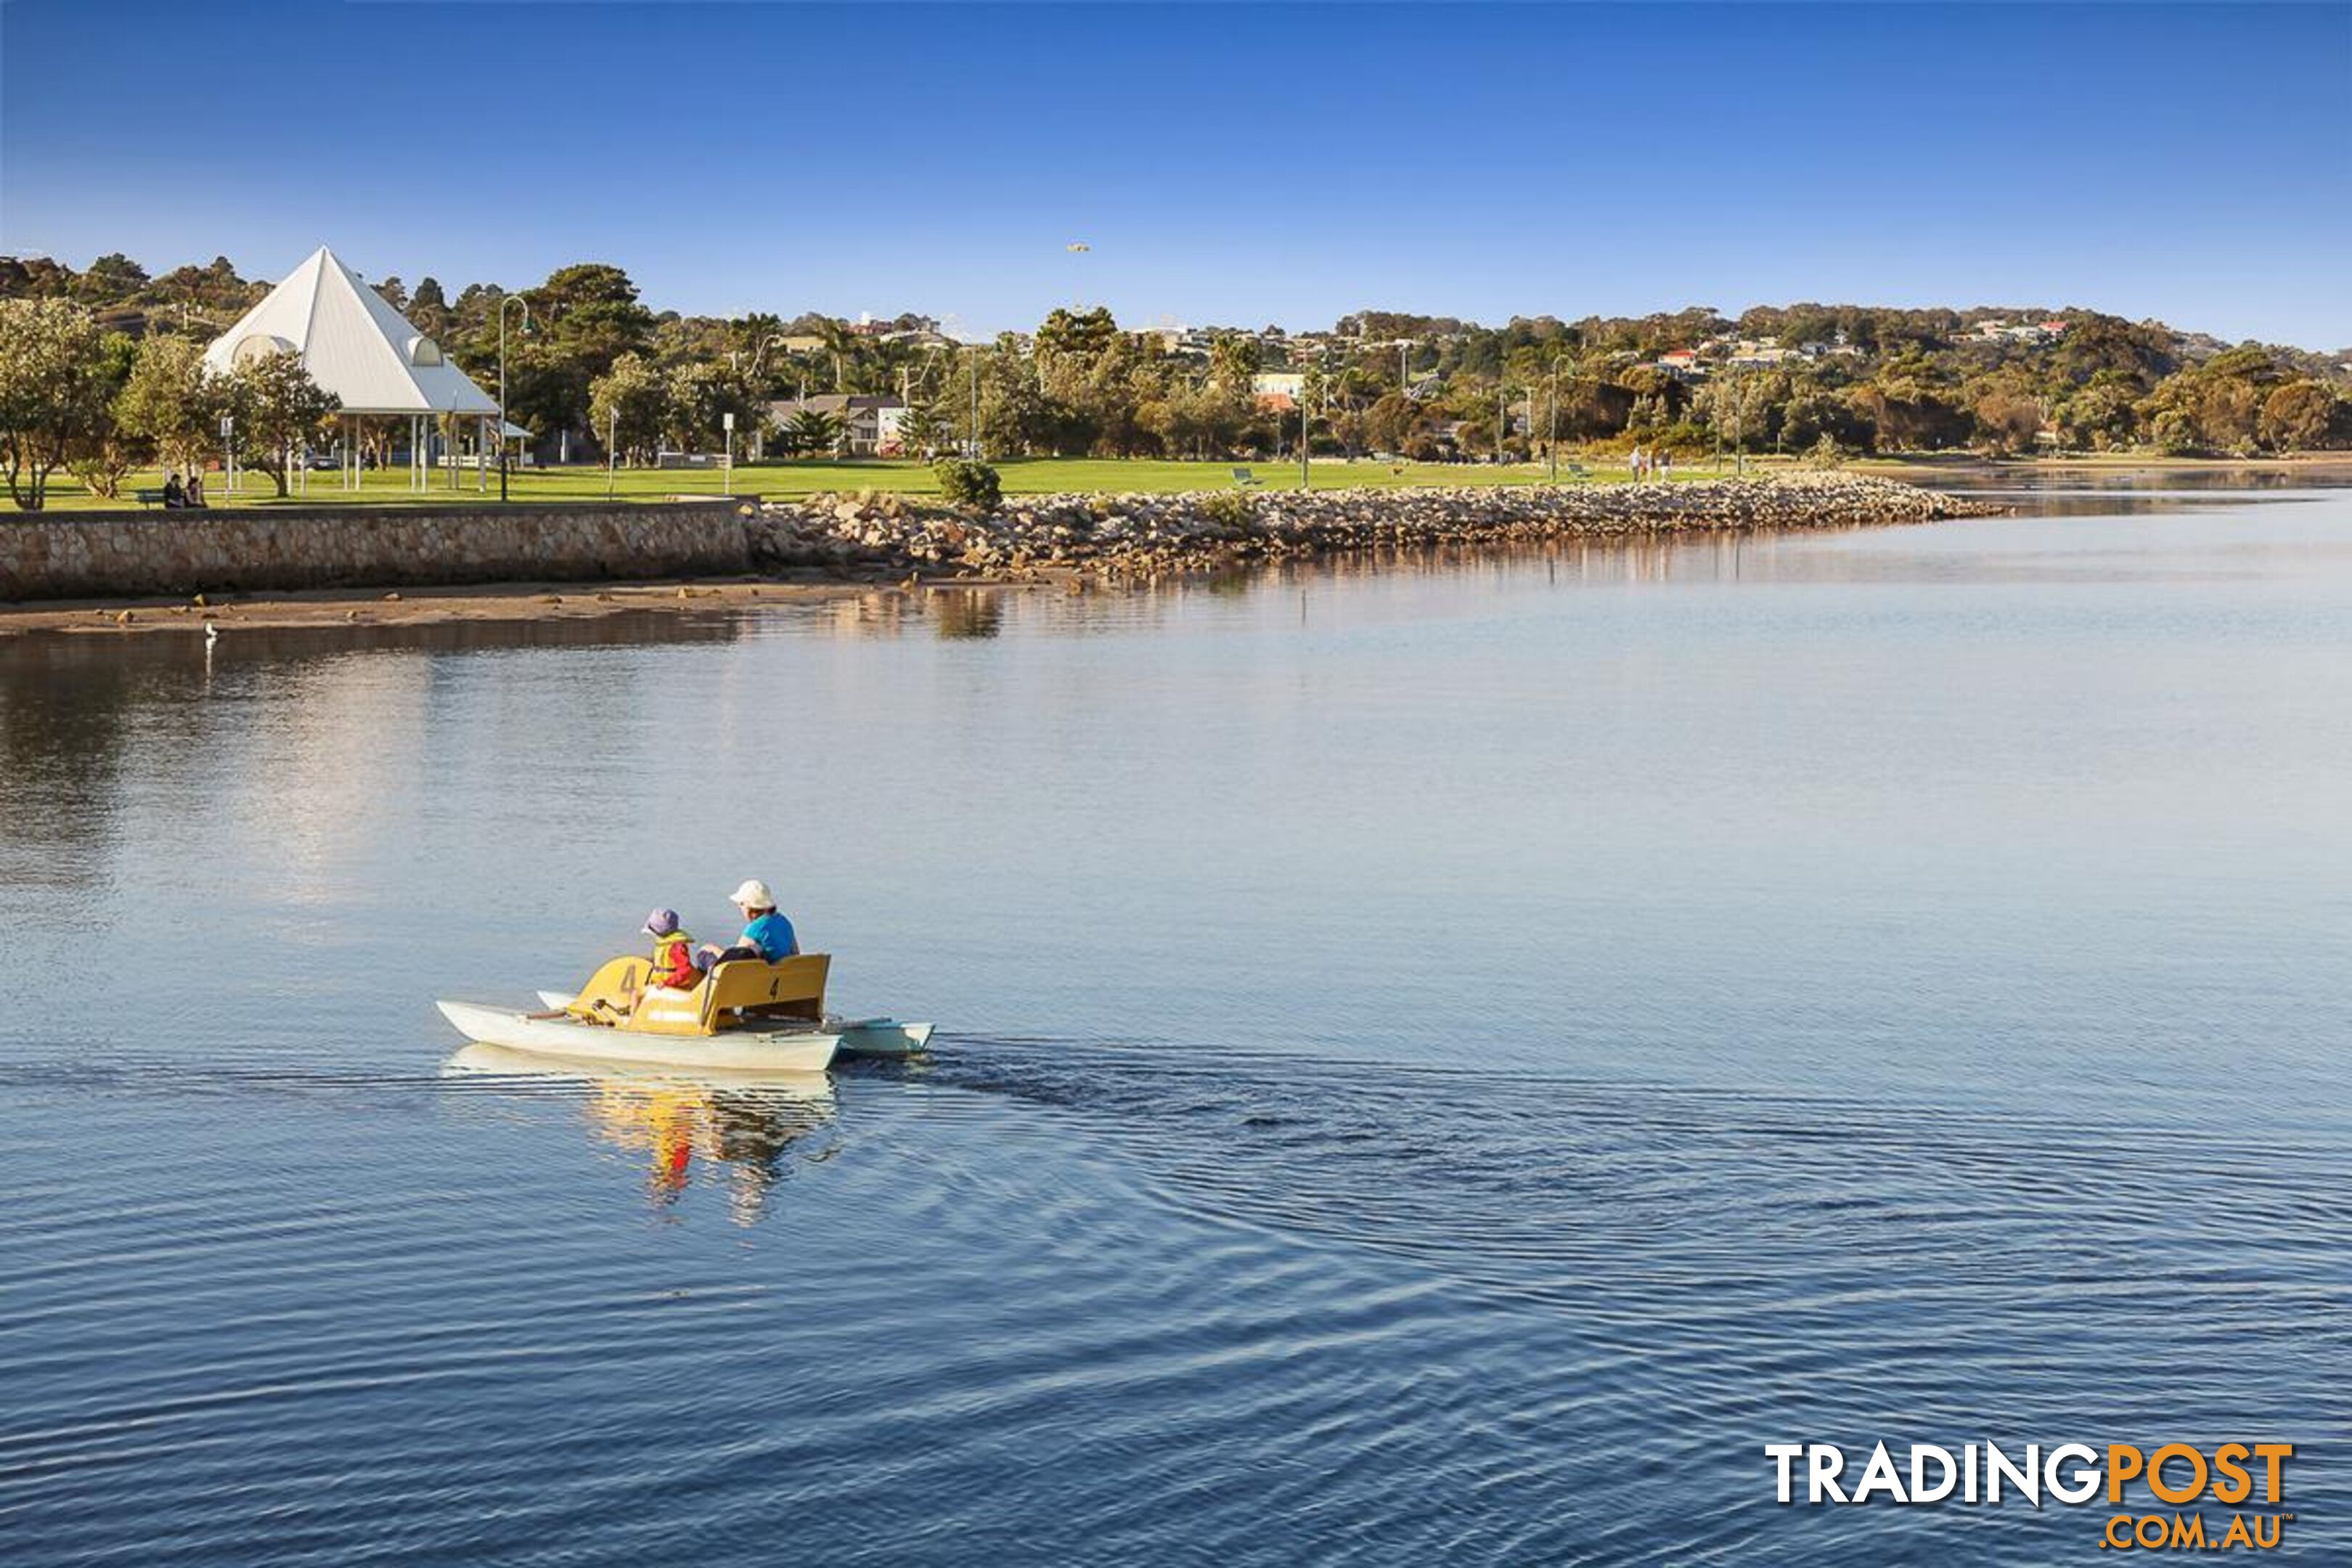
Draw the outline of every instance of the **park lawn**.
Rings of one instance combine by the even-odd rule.
[[[997,464],[1007,496],[1055,493],[1171,493],[1235,489],[1234,469],[1245,468],[1265,491],[1298,489],[1296,464],[1099,458],[1024,458]],[[217,473],[205,477],[212,508],[352,504],[496,505],[499,480],[492,471],[485,490],[472,468],[464,469],[454,490],[446,470],[434,474],[431,489],[411,491],[406,468],[370,471],[360,491],[343,489],[337,471],[312,472],[307,491],[278,500],[268,477],[241,471],[239,495],[226,496]],[[879,492],[937,496],[939,488],[929,464],[905,459],[772,461],[739,464],[732,476],[735,493],[783,500],[821,493]],[[1311,466],[1313,489],[1466,487],[1542,484],[1548,476],[1543,466],[1365,461],[1318,460]],[[638,502],[721,494],[725,478],[719,469],[620,469],[610,476],[611,494],[619,500]],[[508,493],[519,502],[596,501],[607,495],[608,475],[599,467],[512,470]],[[56,511],[133,507],[132,490],[161,488],[163,472],[150,469],[125,478],[117,501],[91,496],[68,474],[52,475],[47,505]],[[1622,460],[1594,459],[1580,481],[1563,460],[1561,482],[1623,480]],[[1676,479],[1708,477],[1715,471],[1694,465],[1677,469]]]

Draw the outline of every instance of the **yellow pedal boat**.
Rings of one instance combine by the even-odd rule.
[[[471,1041],[577,1061],[611,1061],[660,1067],[759,1071],[823,1071],[839,1053],[900,1057],[924,1048],[933,1026],[883,1019],[828,1020],[823,1005],[830,956],[806,953],[770,964],[751,958],[717,963],[691,990],[650,987],[637,996],[651,966],[644,956],[622,956],[608,962],[575,994],[541,993],[545,1011],[522,1012],[463,1002],[438,1001],[439,1010]]]

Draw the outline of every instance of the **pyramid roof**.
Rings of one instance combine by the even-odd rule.
[[[318,385],[340,397],[346,413],[372,415],[441,414],[495,415],[499,405],[426,337],[323,246],[206,350],[206,366],[222,374],[257,353],[295,352]]]

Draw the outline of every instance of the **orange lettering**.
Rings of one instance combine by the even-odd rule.
[[[2222,1502],[2234,1504],[2245,1501],[2252,1493],[2252,1479],[2242,1464],[2251,1452],[2245,1445],[2234,1443],[2221,1445],[2216,1451],[2213,1467],[2217,1476],[2214,1489],[2216,1498]]]
[[[2175,1443],[2163,1446],[2155,1451],[2147,1468],[2147,1483],[2150,1491],[2162,1501],[2177,1505],[2192,1501],[2204,1490],[2208,1478],[2207,1463],[2201,1451],[2190,1445]],[[2194,1479],[2186,1489],[2176,1489],[2166,1484],[2163,1474],[2166,1464],[2175,1458],[2187,1459],[2194,1468]]]
[[[2110,1504],[2122,1502],[2125,1483],[2141,1473],[2145,1458],[2141,1449],[2132,1445],[2110,1445],[2108,1448],[2108,1476],[2107,1491]]]
[[[2266,1468],[2265,1501],[2274,1504],[2281,1500],[2282,1487],[2281,1462],[2294,1453],[2293,1444],[2257,1444],[2253,1449],[2254,1456],[2265,1462]]]

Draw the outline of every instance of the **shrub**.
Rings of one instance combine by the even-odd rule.
[[[1244,491],[1234,489],[1210,492],[1201,497],[1196,505],[1196,510],[1202,518],[1223,531],[1230,532],[1247,530],[1255,519],[1255,508],[1253,498]]]
[[[944,496],[952,503],[991,512],[1002,502],[1001,479],[997,470],[985,463],[971,460],[943,459],[933,465],[933,472]]]

